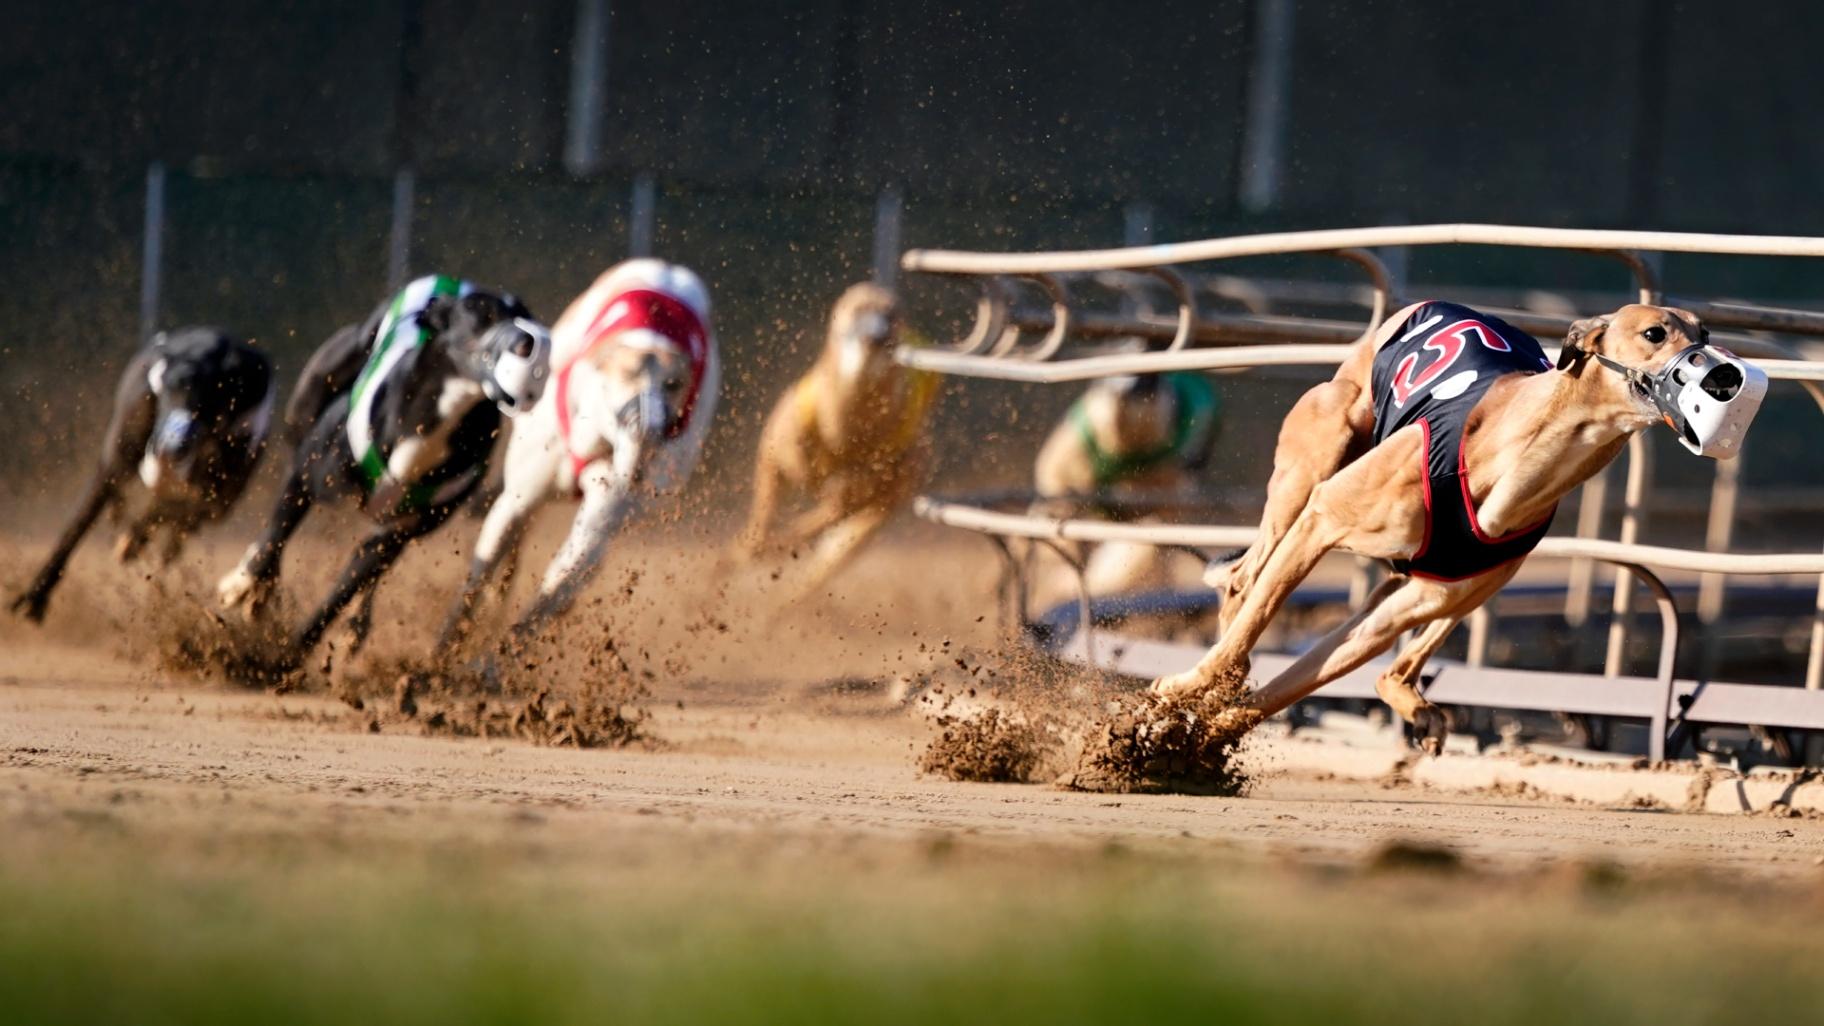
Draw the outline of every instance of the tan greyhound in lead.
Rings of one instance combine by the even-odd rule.
[[[1423,302],[1401,310],[1353,351],[1332,379],[1306,392],[1283,422],[1259,535],[1239,562],[1212,571],[1208,581],[1224,593],[1221,639],[1192,669],[1154,682],[1156,692],[1194,692],[1245,681],[1252,647],[1294,588],[1333,548],[1391,561],[1396,571],[1353,616],[1248,699],[1249,705],[1270,716],[1389,648],[1404,631],[1418,632],[1377,681],[1377,692],[1418,733],[1427,752],[1439,751],[1450,724],[1416,687],[1421,669],[1459,621],[1504,586],[1542,535],[1560,498],[1607,466],[1633,434],[1663,419],[1695,453],[1730,459],[1765,393],[1766,374],[1707,342],[1708,333],[1692,313],[1641,304],[1573,324],[1555,369],[1535,341],[1495,318],[1452,304]]]
[[[816,553],[805,587],[813,587],[831,576],[908,501],[923,481],[931,447],[924,428],[938,382],[934,375],[900,366],[893,355],[902,335],[896,294],[875,284],[859,283],[846,289],[832,311],[825,345],[813,367],[782,396],[765,423],[758,446],[752,512],[739,546],[747,559],[755,559],[769,549],[815,543]],[[773,528],[783,492],[797,492],[812,503],[776,536]]]

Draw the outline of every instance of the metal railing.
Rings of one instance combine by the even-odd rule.
[[[1580,230],[1460,224],[1280,233],[1108,250],[1015,254],[912,250],[901,258],[905,271],[982,277],[984,283],[973,329],[952,348],[903,349],[898,356],[908,366],[945,374],[1035,383],[1077,382],[1112,375],[1187,370],[1229,371],[1278,366],[1334,367],[1401,302],[1385,265],[1369,248],[1465,244],[1577,250],[1616,259],[1630,271],[1640,302],[1677,304],[1714,325],[1782,335],[1824,337],[1824,313],[1666,296],[1644,251],[1824,258],[1824,238]],[[1583,488],[1577,536],[1545,538],[1534,555],[1573,561],[1566,616],[1586,614],[1595,561],[1617,567],[1604,683],[1629,680],[1620,674],[1636,580],[1652,592],[1663,623],[1658,673],[1650,682],[1652,699],[1617,703],[1615,690],[1577,702],[1573,690],[1550,688],[1560,712],[1644,716],[1651,721],[1650,756],[1663,759],[1670,738],[1696,715],[1739,724],[1816,729],[1824,721],[1824,553],[1739,554],[1640,545],[1651,456],[1645,433],[1630,438],[1620,542],[1595,539],[1607,484],[1601,474]],[[1698,609],[1707,623],[1721,606],[1720,579],[1729,575],[1817,575],[1819,580],[1804,698],[1789,689],[1739,685],[1680,685],[1675,675],[1680,626],[1672,595],[1655,570],[1707,574]],[[1277,316],[1258,303],[1246,314],[1213,314],[1198,308],[1199,285],[1176,265],[1291,253],[1330,254],[1354,264],[1368,274],[1366,323]],[[1052,546],[1076,569],[1082,626],[1071,650],[1088,661],[1134,669],[1135,640],[1123,639],[1099,659],[1082,567],[1062,543],[1120,541],[1195,548],[1247,546],[1256,530],[1240,526],[1133,524],[1005,512],[923,496],[916,509],[927,520],[1001,537],[1019,537]],[[1068,278],[1107,272],[1143,272],[1167,286],[1178,308],[1170,318],[1142,312],[1086,313],[1073,308]],[[1472,617],[1468,684],[1460,672],[1453,679],[1457,703],[1529,709],[1524,683],[1569,675],[1486,668],[1487,611]],[[1824,361],[1792,359],[1792,347],[1762,335],[1717,335],[1720,342],[1758,361],[1773,380],[1798,382],[1824,412]],[[1718,469],[1706,543],[1726,547],[1738,498],[1738,475]],[[1083,355],[1065,351],[1069,339],[1136,336],[1166,343],[1158,352]],[[1548,337],[1568,330],[1572,318],[1563,313],[1501,310],[1520,329]],[[1149,644],[1143,665],[1162,666],[1161,658],[1194,663],[1199,647]],[[1033,280],[1046,292],[1048,310],[1016,307],[1014,279]],[[1044,332],[1037,345],[1022,345],[1022,333]],[[1319,693],[1362,686],[1345,679]],[[1231,295],[1238,278],[1224,276]]]

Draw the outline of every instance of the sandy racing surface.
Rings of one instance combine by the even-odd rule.
[[[31,659],[63,655],[70,677],[8,678],[0,694],[0,816],[18,827],[40,817],[103,815],[155,832],[387,830],[402,823],[442,822],[462,830],[525,829],[580,841],[635,832],[687,848],[707,833],[755,831],[915,842],[946,831],[1012,847],[1044,841],[1088,845],[1156,839],[1208,844],[1251,855],[1353,861],[1394,837],[1446,844],[1478,860],[1532,866],[1542,860],[1600,857],[1630,862],[1695,862],[1752,873],[1813,874],[1824,851],[1824,822],[1591,810],[1556,802],[1452,796],[1297,778],[1266,769],[1247,798],[1078,795],[1043,786],[953,783],[915,775],[912,758],[930,729],[911,715],[832,707],[809,713],[764,700],[704,699],[662,713],[662,750],[574,751],[513,742],[366,734],[340,704],[320,698],[239,694],[191,687],[136,685],[131,669],[47,648],[29,653]]]
[[[992,625],[965,616],[955,633],[935,625],[949,602],[962,609],[979,574],[911,583],[929,553],[915,536],[864,559],[836,599],[817,599],[792,612],[730,623],[729,607],[686,617],[636,601],[619,631],[619,647],[650,667],[645,742],[621,749],[549,748],[510,738],[427,737],[413,722],[381,722],[317,689],[276,694],[163,670],[135,634],[136,614],[114,608],[112,630],[76,606],[106,592],[106,558],[89,558],[41,632],[10,622],[0,635],[0,816],[17,824],[45,816],[101,814],[161,831],[314,830],[386,830],[407,822],[539,831],[580,840],[637,832],[650,843],[692,844],[705,833],[772,831],[821,837],[919,841],[938,833],[969,836],[1005,846],[1155,841],[1257,857],[1354,862],[1392,839],[1446,845],[1481,863],[1520,866],[1593,857],[1656,864],[1698,863],[1759,874],[1812,874],[1824,852],[1824,822],[1642,812],[1498,795],[1449,795],[1416,787],[1320,779],[1274,768],[1269,754],[1252,756],[1253,786],[1244,798],[1081,794],[1043,785],[957,783],[920,774],[915,767],[935,729],[920,703],[903,699],[923,670],[948,661],[952,651],[993,649]],[[373,647],[401,644],[398,624]],[[399,589],[382,590],[381,621]],[[968,554],[936,542],[945,557]]]

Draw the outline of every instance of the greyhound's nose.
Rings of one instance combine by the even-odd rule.
[[[187,455],[194,446],[198,437],[196,418],[190,410],[180,408],[168,412],[162,419],[154,435],[152,446],[155,453],[162,458],[172,460],[180,459]]]

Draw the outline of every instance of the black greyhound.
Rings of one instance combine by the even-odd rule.
[[[32,584],[11,602],[13,612],[39,622],[74,550],[100,514],[110,508],[120,520],[129,495],[128,487],[136,473],[150,498],[143,510],[130,520],[115,549],[122,562],[134,559],[158,530],[166,533],[159,555],[166,564],[176,558],[187,535],[202,524],[220,519],[240,497],[261,454],[272,407],[274,377],[269,359],[254,347],[213,327],[188,327],[158,334],[132,356],[120,379],[103,445],[101,461],[74,516]]]
[[[378,525],[359,545],[328,596],[295,635],[277,670],[291,669],[315,646],[343,608],[359,594],[364,599],[350,626],[357,646],[370,628],[372,589],[409,542],[442,525],[484,479],[504,413],[512,416],[536,404],[547,373],[550,336],[516,297],[443,276],[417,279],[374,311],[364,324],[342,328],[313,353],[288,403],[286,435],[296,443],[287,479],[262,536],[217,587],[221,603],[259,615],[277,580],[285,544],[316,501],[358,500]]]

